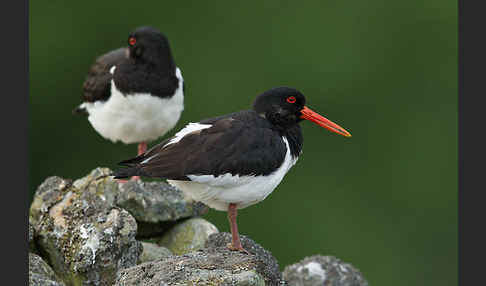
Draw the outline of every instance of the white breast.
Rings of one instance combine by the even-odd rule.
[[[234,176],[229,173],[215,177],[211,175],[187,175],[192,181],[186,181],[168,180],[168,183],[178,188],[197,201],[201,201],[210,207],[217,210],[226,211],[230,203],[236,203],[239,210],[264,200],[277,186],[289,170],[296,162],[297,158],[293,159],[290,153],[289,145],[286,138],[282,137],[285,143],[287,151],[283,164],[274,172],[266,176]]]
[[[180,69],[176,68],[176,75],[179,80],[179,84],[174,95],[170,98],[162,98],[140,93],[136,94],[124,95],[117,89],[113,80],[111,83],[111,96],[106,102],[83,103],[81,106],[86,108],[89,114],[88,120],[97,132],[105,138],[115,142],[119,140],[126,144],[152,141],[163,135],[174,127],[179,119],[184,108],[183,101],[184,97],[183,92],[183,78]],[[113,73],[115,66],[109,71]]]

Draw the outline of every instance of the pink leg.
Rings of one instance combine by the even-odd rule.
[[[230,250],[232,250],[241,251],[247,254],[251,254],[242,247],[238,232],[236,219],[237,215],[237,205],[233,203],[230,203],[228,209],[228,219],[230,224],[232,237],[232,243],[227,245]]]
[[[147,150],[147,144],[146,142],[142,142],[138,144],[138,155],[140,155],[146,152]]]

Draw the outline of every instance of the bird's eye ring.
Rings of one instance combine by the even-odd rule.
[[[134,37],[130,37],[128,43],[129,41],[129,45],[132,46],[136,43],[136,39]]]
[[[291,96],[287,98],[287,102],[290,103],[295,103],[296,102],[296,98],[293,96]]]

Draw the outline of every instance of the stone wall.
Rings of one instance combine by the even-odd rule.
[[[220,233],[214,225],[201,217],[209,210],[204,204],[191,200],[180,191],[163,182],[129,181],[123,184],[109,176],[111,171],[106,168],[96,168],[88,175],[75,181],[54,176],[46,179],[37,189],[30,209],[29,220],[29,285],[227,285],[331,285],[335,286],[368,285],[359,271],[351,265],[331,256],[314,255],[288,267],[281,274],[278,262],[268,251],[246,236],[241,236],[243,246],[251,255],[228,250],[227,245],[232,239],[229,233]]]

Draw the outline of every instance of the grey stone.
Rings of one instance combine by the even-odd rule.
[[[43,261],[41,257],[33,253],[29,253],[29,285],[36,286],[63,286],[65,285],[56,275],[50,266],[44,261]]]
[[[278,262],[272,254],[254,241],[248,237],[240,234],[240,238],[243,248],[255,256],[255,258],[259,260],[259,264],[261,268],[258,269],[259,273],[262,273],[263,277],[265,277],[266,285],[280,285],[276,282],[281,280],[281,274]],[[232,237],[230,233],[222,232],[224,233],[219,233],[210,235],[206,244],[206,248],[215,249],[227,249],[227,245],[232,241]]]
[[[168,249],[162,246],[160,246],[154,243],[146,242],[141,242],[143,247],[143,249],[142,253],[139,258],[138,263],[138,264],[151,261],[157,261],[172,255],[172,252]]]
[[[98,167],[94,169],[86,176],[76,180],[71,184],[78,189],[86,191],[84,192],[89,192],[99,197],[105,202],[111,206],[116,206],[116,201],[117,195],[119,191],[119,182],[110,176],[111,170],[107,168]]]
[[[275,274],[265,271],[269,267],[264,262],[255,255],[249,255],[239,252],[231,251],[225,247],[218,247],[216,248],[207,248],[179,256],[171,256],[161,261],[144,263],[127,269],[121,270],[117,273],[117,279],[115,285],[122,286],[142,285],[140,286],[159,285],[184,286],[188,285],[237,286],[252,286],[279,285],[280,281],[275,279]]]
[[[28,241],[30,245],[33,241],[34,234],[34,230],[29,220],[28,231]]]
[[[29,252],[37,253],[36,252],[34,240],[34,237],[35,233],[34,229],[29,219],[28,232],[28,238]]]
[[[88,175],[83,178],[76,180],[73,184],[80,189],[86,189],[100,196],[109,203],[120,207],[128,211],[137,220],[138,226],[138,232],[137,237],[149,237],[161,234],[174,225],[177,220],[194,216],[199,216],[208,212],[207,206],[184,195],[184,193],[164,182],[144,182],[143,180],[131,181],[122,184],[110,176],[111,170],[107,168],[96,168]]]
[[[333,256],[329,256],[313,255],[315,256],[308,257],[295,264],[290,265],[286,267],[283,273],[283,278],[289,285],[296,286],[320,286],[324,285],[335,286],[368,286],[367,282],[358,269],[354,268],[351,264],[345,263]]]
[[[203,248],[210,235],[219,232],[217,228],[213,224],[202,218],[197,217],[195,218],[191,218],[177,224],[164,234],[161,239],[157,241],[158,244],[166,247],[171,250],[174,254],[179,255],[191,252]]]
[[[54,270],[67,285],[112,285],[117,271],[135,265],[142,250],[141,243],[135,240],[137,228],[136,220],[126,211],[110,204],[108,198],[102,195],[103,186],[97,180],[78,188],[69,181],[58,177],[49,177],[38,187],[30,209],[30,220],[35,230],[36,240],[39,250],[52,266]]]

